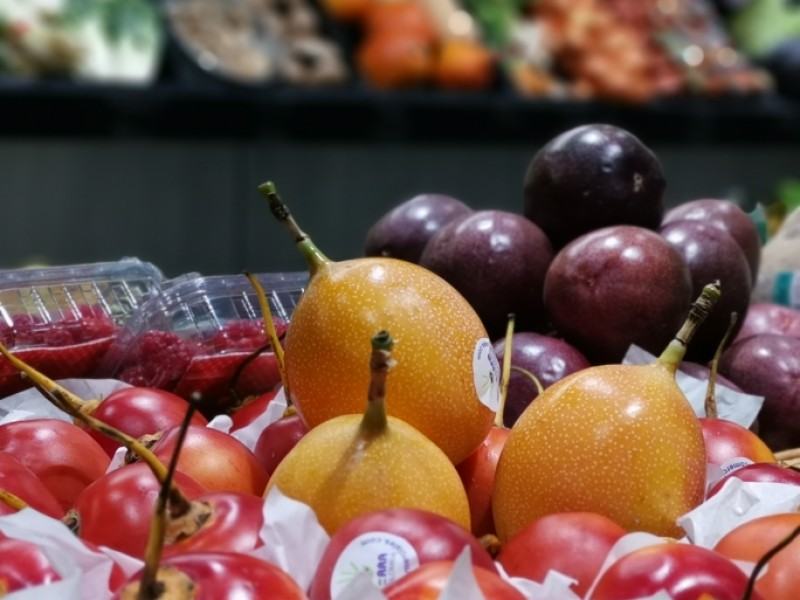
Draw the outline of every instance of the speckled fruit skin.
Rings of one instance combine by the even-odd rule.
[[[389,330],[396,341],[392,357],[397,361],[388,383],[386,403],[387,413],[410,423],[436,443],[455,464],[466,458],[486,437],[495,413],[481,402],[474,383],[473,358],[477,343],[488,335],[476,313],[455,289],[433,273],[413,263],[391,258],[363,258],[325,264],[315,273],[294,312],[285,340],[285,366],[289,389],[299,414],[311,428],[338,415],[364,413],[370,379],[369,362],[371,337],[380,330]]]
[[[310,430],[286,456],[271,477],[264,495],[276,486],[283,494],[312,506],[321,525],[331,535],[352,518],[378,510],[400,507],[423,509],[444,516],[470,531],[470,511],[465,491],[455,467],[440,449],[416,429],[397,418],[388,417],[387,430],[367,441],[358,432],[363,415],[344,415],[328,421]],[[387,385],[392,384],[393,371]]]
[[[681,537],[675,519],[703,502],[706,464],[703,436],[698,420],[669,369],[658,364],[648,365],[605,365],[582,370],[552,385],[525,411],[512,429],[498,464],[493,498],[494,516],[498,536],[503,542],[539,517],[558,512],[590,511],[605,515],[629,531],[646,531],[658,535]]]

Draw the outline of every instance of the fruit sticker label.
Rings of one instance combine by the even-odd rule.
[[[476,344],[473,359],[473,371],[475,388],[480,402],[494,412],[499,409],[500,399],[500,368],[498,360],[489,338],[480,338]]]
[[[413,546],[404,538],[387,532],[376,531],[362,534],[351,541],[344,549],[337,560],[332,572],[330,590],[332,599],[337,597],[360,572],[369,573],[374,584],[381,588],[385,587],[412,570],[419,567],[419,558]]]

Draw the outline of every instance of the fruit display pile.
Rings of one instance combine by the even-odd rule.
[[[270,89],[276,87],[365,87],[383,90],[417,89],[489,93],[499,91],[529,97],[560,99],[594,99],[644,103],[660,98],[701,94],[712,97],[769,93],[797,95],[798,10],[770,0],[729,1],[689,0],[658,1],[542,0],[535,2],[495,2],[484,0],[253,0],[95,0],[79,3],[38,0],[12,1],[0,8],[0,73],[26,78],[69,77],[79,82],[98,81],[150,85],[164,79]]]
[[[31,320],[1,312],[0,365],[27,389],[7,389],[0,400],[0,595],[49,600],[137,598],[352,600],[471,599],[480,600],[794,600],[800,587],[800,415],[798,399],[800,308],[755,298],[754,290],[775,276],[770,241],[762,243],[756,218],[728,199],[699,198],[668,210],[664,203],[665,180],[658,157],[633,133],[608,124],[588,124],[562,133],[538,150],[525,173],[520,212],[476,208],[452,196],[425,192],[398,204],[364,232],[364,256],[332,261],[300,226],[272,181],[259,186],[260,195],[307,263],[307,273],[162,278],[121,317],[101,301],[94,310],[76,309],[72,320],[50,319],[57,334],[30,337]],[[30,343],[41,349],[78,348],[96,338],[110,339],[92,373],[67,371],[24,351]]]

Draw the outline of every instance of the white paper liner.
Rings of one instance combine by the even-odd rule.
[[[719,417],[749,428],[755,420],[764,402],[764,397],[738,392],[724,386],[715,385],[715,395]],[[676,374],[676,382],[687,398],[698,417],[705,417],[705,399],[708,382],[690,376],[678,370]],[[651,364],[658,358],[637,346],[632,345],[628,350],[622,362],[626,364]]]
[[[511,584],[522,593],[526,600],[583,600],[571,588],[577,581],[557,571],[549,570],[544,579],[541,583],[526,578],[509,576],[500,563],[495,563],[500,576]]]
[[[0,404],[0,424],[18,421],[45,418],[52,418],[72,422],[72,417],[56,407],[35,388],[30,388],[4,398]],[[114,391],[132,386],[128,384],[114,379],[64,379],[56,382],[84,400],[106,397]]]
[[[259,536],[265,545],[254,550],[252,554],[282,568],[306,591],[309,587],[330,538],[319,522],[313,510],[307,505],[286,496],[275,485],[268,494],[264,503],[264,523]]]
[[[732,476],[715,495],[693,510],[678,519],[678,524],[686,533],[688,538],[692,543],[708,548],[713,548],[724,535],[739,525],[756,518],[772,514],[797,511],[800,507],[800,486],[791,484],[768,482],[745,482]]]
[[[91,551],[61,522],[30,508],[26,508],[10,515],[0,516],[0,531],[8,537],[27,541],[35,544],[46,554],[54,569],[63,577],[61,581],[46,585],[30,587],[5,596],[9,600],[75,600],[88,599],[103,600],[112,596],[109,590],[109,579],[113,564],[112,559],[104,553]]]
[[[261,434],[266,427],[282,418],[288,406],[288,404],[283,387],[280,387],[275,395],[268,404],[265,411],[250,423],[243,427],[232,432],[231,435],[240,441],[253,452],[257,442]]]

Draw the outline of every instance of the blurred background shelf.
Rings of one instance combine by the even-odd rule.
[[[568,128],[585,122],[612,122],[636,132],[651,143],[675,142],[800,144],[800,101],[770,94],[748,97],[701,98],[695,97],[662,99],[638,106],[607,102],[525,98],[503,90],[471,93],[424,90],[383,92],[356,85],[329,89],[306,89],[289,87],[261,90],[174,82],[158,83],[147,88],[77,84],[70,82],[0,82],[0,135],[24,137],[110,137],[127,136],[161,138],[302,139],[405,141],[458,141],[533,142],[546,139]]]
[[[700,197],[731,197],[747,209],[772,199],[781,180],[800,177],[800,94],[791,97],[763,91],[763,82],[740,61],[712,13],[710,0],[573,0],[572,4],[553,0],[537,0],[536,5],[557,31],[566,21],[593,22],[599,28],[565,50],[572,76],[546,71],[536,59],[521,71],[506,68],[519,62],[484,63],[480,56],[507,56],[509,38],[533,31],[523,4],[470,0],[449,3],[463,23],[466,9],[486,26],[484,53],[472,46],[471,91],[446,91],[440,68],[421,82],[373,45],[372,66],[365,69],[360,43],[375,39],[377,21],[362,15],[363,28],[328,18],[328,10],[352,6],[349,0],[208,0],[88,0],[64,5],[96,12],[80,29],[69,18],[51,32],[61,44],[74,44],[71,63],[53,79],[53,61],[30,66],[23,51],[19,64],[29,75],[0,77],[0,268],[32,263],[64,264],[114,260],[132,255],[158,265],[169,277],[193,270],[209,274],[303,270],[304,263],[259,196],[257,185],[272,178],[303,226],[333,260],[360,255],[367,228],[392,206],[419,193],[449,193],[473,207],[521,211],[523,177],[534,152],[555,135],[580,124],[604,121],[630,130],[659,156],[667,179],[666,204],[673,205]],[[178,6],[211,8],[261,6],[261,17],[304,23],[312,10],[320,33],[336,45],[344,76],[326,85],[289,83],[285,74],[246,85],[208,71],[200,54],[181,45],[162,8]],[[121,59],[118,35],[146,39],[138,62],[80,62],[93,56]],[[703,25],[701,37],[686,36],[678,18],[671,38],[663,37],[664,7]],[[441,6],[440,0],[357,1],[372,11]],[[424,45],[427,58],[444,57],[447,37],[408,32],[402,33]],[[486,9],[512,10],[521,29],[498,34]],[[33,6],[50,4],[45,0],[0,0],[0,9],[15,8],[27,24]],[[660,74],[667,60],[674,88],[643,72],[630,58],[642,58]],[[391,67],[400,80],[395,89],[377,90],[374,84]],[[384,15],[384,42],[395,41],[397,14]],[[621,102],[638,83],[647,87],[646,102]],[[33,31],[27,26],[16,28],[0,47],[0,68],[16,34]],[[770,28],[790,23],[795,10],[786,7],[786,14],[772,15]],[[685,59],[695,57],[699,47],[710,58],[694,69]],[[118,80],[122,68],[137,85],[87,82]],[[105,49],[98,46],[97,23],[109,34]],[[725,97],[713,91],[744,89],[753,93]],[[60,23],[50,18],[38,21],[45,30]],[[720,51],[732,61],[727,67],[714,58]],[[673,41],[660,50],[647,40]],[[736,7],[764,5],[763,0],[749,0]],[[553,11],[577,6],[553,21]],[[227,65],[235,69],[245,63],[236,56]],[[248,27],[257,20],[245,18],[234,22]],[[601,56],[604,68],[588,68]]]

